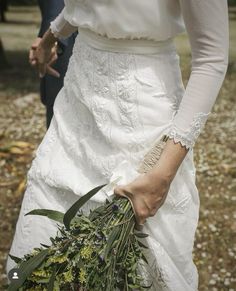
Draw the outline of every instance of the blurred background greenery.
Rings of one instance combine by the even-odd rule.
[[[228,0],[229,7],[230,6],[236,6],[236,0]]]

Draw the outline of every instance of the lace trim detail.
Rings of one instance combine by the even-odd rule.
[[[192,149],[197,139],[200,134],[203,127],[211,112],[207,113],[199,112],[195,114],[192,122],[188,130],[184,131],[178,128],[177,126],[173,125],[167,135],[170,139],[173,139],[175,143],[176,143],[180,142],[182,146],[184,146],[188,149]]]

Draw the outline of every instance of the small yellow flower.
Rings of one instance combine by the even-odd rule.
[[[82,258],[86,260],[86,259],[90,259],[93,252],[93,248],[89,245],[87,246],[86,246],[82,248],[80,253]]]
[[[33,276],[42,277],[48,277],[49,276],[48,272],[47,272],[44,270],[35,270],[32,274]]]
[[[67,261],[67,257],[64,253],[63,255],[55,256],[50,257],[48,261],[52,263],[62,263],[66,261]]]
[[[63,274],[65,282],[72,282],[74,278],[72,273],[72,269],[70,269],[70,270],[64,273]]]
[[[81,284],[86,283],[86,271],[83,269],[81,269],[79,275],[79,280]]]
[[[35,256],[41,251],[34,249],[33,249],[30,254],[33,256]]]

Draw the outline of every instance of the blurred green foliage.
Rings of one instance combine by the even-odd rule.
[[[236,6],[236,0],[228,0],[229,7],[230,6]]]

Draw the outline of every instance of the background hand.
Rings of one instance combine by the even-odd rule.
[[[114,194],[128,198],[132,204],[136,219],[138,225],[142,225],[146,220],[149,216],[154,216],[159,208],[161,207],[165,200],[167,196],[171,181],[171,180],[164,178],[160,172],[159,175],[155,171],[155,175],[151,172],[146,173],[148,174],[141,175],[132,182],[124,186],[117,186],[114,190]]]
[[[29,62],[33,67],[37,65],[36,50],[37,49],[40,42],[41,42],[41,38],[39,37],[37,37],[32,44],[29,52]]]
[[[39,75],[41,78],[45,76],[46,72],[47,73],[55,77],[60,77],[60,75],[56,70],[52,68],[52,64],[56,61],[58,57],[57,54],[57,44],[55,43],[53,47],[48,47],[43,45],[42,43],[42,39],[40,38],[36,38],[31,47],[29,54],[29,61],[30,63],[33,67],[37,67],[39,71]]]

